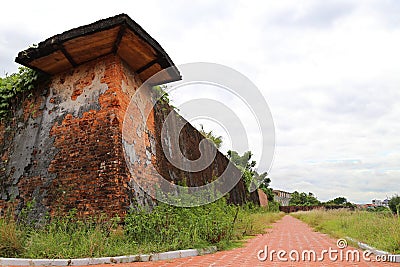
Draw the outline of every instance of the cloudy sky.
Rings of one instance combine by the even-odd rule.
[[[14,1],[4,1],[0,21],[0,76],[17,71],[18,66],[13,61],[18,52],[57,33],[120,13],[126,13],[160,43],[176,64],[201,61],[219,63],[232,67],[245,75],[256,84],[268,103],[274,119],[276,135],[276,148],[274,162],[270,172],[273,188],[289,191],[295,190],[315,193],[320,200],[327,200],[341,195],[356,203],[368,203],[374,198],[382,199],[400,192],[400,1],[381,0],[267,1],[174,1],[68,1],[63,3],[55,1]]]

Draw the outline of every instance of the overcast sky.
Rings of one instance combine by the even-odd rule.
[[[3,1],[0,22],[0,76],[17,71],[18,66],[13,61],[18,52],[55,34],[120,13],[126,13],[159,42],[176,64],[200,61],[220,63],[236,69],[253,81],[262,92],[270,107],[276,128],[276,150],[274,162],[270,172],[273,188],[291,191],[313,192],[321,200],[327,200],[341,195],[356,203],[369,203],[374,198],[382,199],[400,192],[400,9],[400,1],[393,0],[281,1],[208,1],[204,0],[196,1],[65,1],[14,1]]]

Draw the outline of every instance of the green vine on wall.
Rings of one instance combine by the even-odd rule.
[[[162,104],[169,104],[170,102],[169,96],[167,92],[165,91],[167,88],[167,86],[165,85],[160,85],[156,86],[153,86],[153,90],[155,91],[157,99],[158,97],[159,99],[158,101]]]
[[[157,85],[159,86],[154,86],[152,87],[156,94],[156,96],[158,99],[159,97],[158,102],[163,105],[168,105],[173,109],[176,111],[179,111],[179,109],[173,105],[172,105],[170,100],[169,95],[166,91],[168,89],[167,85]],[[163,111],[166,111],[165,107],[164,109],[163,107]]]
[[[16,97],[21,94],[27,92],[31,91],[34,87],[35,83],[39,78],[39,74],[37,71],[24,67],[20,67],[18,73],[14,73],[3,78],[0,77],[0,119],[6,118],[10,111],[11,104]]]

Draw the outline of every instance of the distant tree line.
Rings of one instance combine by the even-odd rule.
[[[289,205],[292,206],[316,206],[321,204],[321,202],[315,197],[313,193],[310,192],[308,193],[303,192],[299,193],[298,191],[294,191],[291,195],[291,200],[290,198]]]
[[[328,208],[331,207],[344,207],[342,208],[351,207],[349,208],[356,206],[350,202],[344,197],[337,197],[331,200],[324,202],[319,201],[312,192],[307,193],[303,192],[300,193],[296,191],[291,194],[291,198],[289,202],[289,205],[294,206],[323,206]]]

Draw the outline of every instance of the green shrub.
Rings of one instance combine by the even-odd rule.
[[[390,209],[393,213],[398,214],[400,213],[400,196],[396,195],[394,196],[390,199],[388,204]]]
[[[6,117],[9,112],[11,103],[17,96],[23,93],[31,91],[34,87],[35,82],[38,80],[39,76],[37,72],[31,69],[24,67],[20,67],[18,73],[14,73],[10,75],[0,79],[0,119]]]
[[[169,249],[179,249],[192,247],[198,245],[216,244],[230,239],[232,234],[233,227],[233,223],[235,216],[235,206],[227,205],[225,198],[203,206],[188,208],[171,206],[163,203],[157,206],[150,212],[144,209],[141,209],[130,212],[125,219],[125,231],[127,236],[139,244],[144,244],[152,242],[162,244],[169,244]]]
[[[246,235],[263,233],[268,224],[282,217],[282,213],[269,212],[267,208],[262,208],[249,204],[242,206],[228,205],[223,198],[207,205],[190,208],[182,208],[160,203],[151,211],[140,209],[130,212],[122,223],[118,217],[110,219],[103,216],[92,218],[78,218],[75,210],[71,210],[67,215],[54,217],[45,224],[39,227],[28,224],[23,220],[15,222],[12,215],[0,218],[0,257],[53,258],[71,258],[128,255],[191,248],[200,248],[215,245],[220,249],[230,248]]]
[[[118,225],[118,218],[108,219],[102,215],[95,218],[78,219],[76,216],[76,210],[71,210],[66,216],[53,218],[49,223],[40,229],[28,228],[28,237],[25,244],[26,248],[22,256],[29,258],[66,258],[89,257],[112,256],[135,253],[138,250],[136,244],[125,238],[122,231]]]

